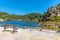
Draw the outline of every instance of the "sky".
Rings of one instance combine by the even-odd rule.
[[[47,9],[53,6],[58,6],[56,5],[60,3],[60,0],[0,0],[0,12],[6,12],[10,14],[11,14],[24,15],[29,13],[36,12],[43,14],[44,13],[48,10]]]

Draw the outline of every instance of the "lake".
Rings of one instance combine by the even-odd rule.
[[[38,27],[42,27],[35,22],[31,21],[22,21],[14,20],[16,21],[12,21],[0,22],[0,26],[4,25],[5,24],[11,24],[16,25],[21,28],[26,27],[35,27],[33,28]]]

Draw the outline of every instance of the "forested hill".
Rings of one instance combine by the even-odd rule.
[[[31,14],[24,15],[23,14],[22,19],[26,20],[24,19],[31,20],[41,19],[43,15],[39,13],[29,13]]]
[[[60,15],[60,4],[59,4],[55,7],[48,8],[47,12],[43,14],[37,13],[36,12],[25,14],[27,15],[21,15],[11,14],[4,12],[0,12],[0,19],[11,20],[17,20],[15,19],[22,20],[42,20],[43,18],[46,19],[47,17],[51,17],[49,16],[53,14],[57,13],[56,14]],[[57,18],[60,19],[60,17]],[[55,20],[54,17],[53,19]],[[55,16],[56,16],[57,15],[55,15]],[[50,19],[51,21],[51,18]]]
[[[0,12],[0,19],[7,19],[5,20],[17,19],[21,16],[20,15],[12,14],[11,14],[4,12]]]
[[[24,15],[19,15],[6,13],[4,12],[0,12],[0,19],[12,20],[14,19],[17,20],[15,19],[26,20],[34,20],[42,17],[42,14],[36,13],[32,13]]]

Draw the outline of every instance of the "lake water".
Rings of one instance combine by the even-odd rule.
[[[26,27],[24,26],[31,27],[39,27],[41,26],[36,23],[37,22],[27,21],[20,21],[14,20],[16,21],[12,21],[0,22],[0,26],[4,25],[5,24],[11,24],[19,26],[21,28]]]

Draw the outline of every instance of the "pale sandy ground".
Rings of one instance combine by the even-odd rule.
[[[21,27],[18,31],[17,29],[18,32],[14,33],[8,32],[9,31],[3,32],[3,28],[1,26],[0,28],[0,40],[60,40],[60,34],[57,34],[56,31],[52,31],[48,30],[39,31],[32,29],[21,29]]]

